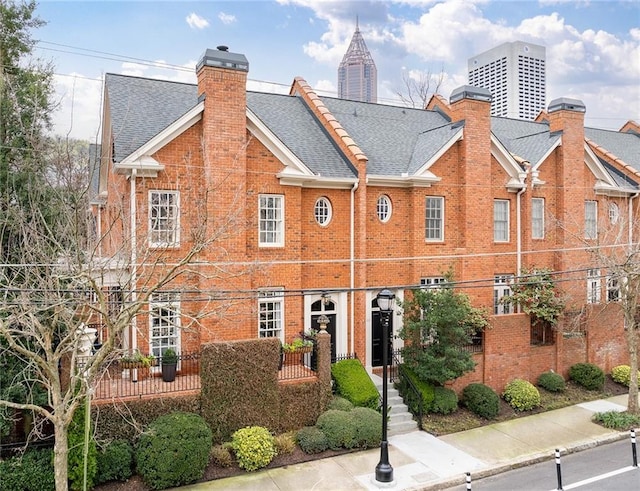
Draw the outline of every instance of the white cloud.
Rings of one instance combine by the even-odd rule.
[[[209,22],[205,18],[201,17],[192,11],[185,19],[188,25],[193,29],[203,29],[209,26]]]
[[[68,75],[54,75],[54,81],[56,93],[55,97],[58,104],[57,110],[52,114],[52,121],[55,134],[60,135],[69,135],[70,137],[95,142],[100,130],[99,126],[101,105],[102,79],[93,79],[75,72]]]
[[[220,12],[218,15],[219,20],[225,25],[229,25],[235,22],[236,22],[236,18],[234,15],[223,13],[225,12]]]

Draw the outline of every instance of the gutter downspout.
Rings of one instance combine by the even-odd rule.
[[[359,186],[359,179],[354,184],[351,190],[350,215],[350,295],[351,299],[350,306],[350,353],[354,353],[355,349],[355,343],[354,339],[355,333],[355,264],[355,202],[355,193]]]
[[[516,275],[520,275],[522,268],[522,236],[521,197],[527,189],[527,184],[526,180],[532,165],[528,161],[524,161],[523,164],[525,168],[525,171],[522,176],[524,187],[517,192],[516,197],[517,216],[516,259],[517,263],[516,268]]]
[[[131,277],[130,281],[131,287],[131,303],[134,304],[137,300],[137,238],[136,217],[137,213],[136,204],[136,187],[137,169],[132,169],[130,180],[130,226],[131,234],[130,243]],[[132,319],[130,335],[131,348],[134,352],[137,348],[137,316]]]
[[[635,194],[629,197],[628,221],[628,240],[630,249],[633,245],[633,226],[632,228],[633,220],[633,200],[639,196],[640,192],[636,192]]]

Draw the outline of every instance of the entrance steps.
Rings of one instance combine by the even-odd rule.
[[[404,403],[398,391],[394,388],[392,383],[387,383],[387,405],[389,409],[388,414],[389,415],[387,429],[389,436],[407,433],[418,429],[418,424],[413,418],[412,414]],[[382,392],[383,380],[380,376],[373,374],[369,374],[382,398]]]

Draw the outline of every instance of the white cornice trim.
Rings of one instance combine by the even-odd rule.
[[[560,136],[557,140],[538,161],[532,166],[532,170],[538,170],[538,169],[541,165],[551,154],[555,150],[562,145],[562,136]]]
[[[426,170],[422,175],[406,176],[395,176],[373,175],[367,176],[367,185],[372,186],[397,187],[403,188],[418,187],[429,187],[436,183],[440,182],[441,178]]]
[[[620,188],[611,176],[606,170],[598,158],[585,141],[584,150],[584,157],[585,163],[596,179],[596,184],[594,187],[597,193],[599,189],[601,192],[605,189],[609,189],[612,191],[623,192],[622,188]]]
[[[283,172],[276,174],[279,180],[281,185],[294,186],[306,188],[331,189],[351,189],[358,180],[357,178],[345,178],[341,179],[327,178],[316,176],[308,176],[287,174]]]
[[[415,176],[419,176],[426,173],[427,169],[428,169],[436,162],[457,142],[463,139],[463,126],[461,126],[444,145],[442,145],[438,151],[424,164],[419,168],[415,174]]]
[[[492,132],[491,135],[491,154],[505,171],[509,178],[506,185],[508,192],[516,192],[526,187],[525,179],[526,175],[523,169],[514,157]]]
[[[143,174],[162,171],[164,167],[156,161],[150,157],[152,155],[199,121],[201,120],[204,107],[204,102],[200,102],[190,110],[147,142],[121,161],[114,164],[116,173],[127,174],[134,168],[143,171]]]

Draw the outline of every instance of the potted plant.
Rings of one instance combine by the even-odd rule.
[[[281,346],[282,360],[282,364],[287,365],[293,365],[302,363],[303,355],[312,351],[313,349],[313,341],[309,339],[305,339],[297,337],[290,343],[283,343]]]
[[[178,356],[175,350],[171,348],[167,348],[162,354],[161,361],[162,378],[164,382],[173,382],[175,379],[178,360]]]

